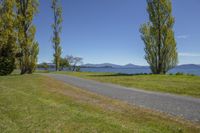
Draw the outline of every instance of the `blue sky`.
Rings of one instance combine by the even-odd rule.
[[[144,58],[144,45],[140,37],[139,28],[141,24],[148,21],[148,15],[146,11],[146,0],[61,0],[63,11],[63,27],[61,37],[61,44],[63,51],[62,56],[71,55],[78,56],[83,58],[84,63],[108,63],[122,64],[120,65],[131,63],[139,65],[147,65],[147,64]],[[200,64],[200,18],[199,14],[200,10],[200,0],[172,0],[173,8],[173,15],[175,18],[176,22],[174,26],[175,35],[179,54],[179,64],[187,64],[191,63],[196,64]],[[37,28],[36,39],[40,45],[39,62],[51,62],[53,58],[53,50],[51,41],[52,33],[51,25],[53,21],[53,13],[51,9],[51,0],[40,0],[39,12],[35,18],[34,23]]]

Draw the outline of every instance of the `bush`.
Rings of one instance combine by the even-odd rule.
[[[76,67],[76,72],[81,72],[81,67],[79,66]]]
[[[12,73],[15,68],[15,58],[11,57],[0,57],[0,76],[8,75]]]
[[[186,73],[178,72],[174,75],[182,75],[191,76],[195,76],[195,74]]]
[[[184,73],[180,72],[178,72],[174,75],[184,75]]]

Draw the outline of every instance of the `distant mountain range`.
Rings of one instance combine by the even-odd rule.
[[[197,64],[183,64],[185,65],[180,65],[175,68],[184,69],[200,69],[200,63],[199,65]]]
[[[123,65],[119,65],[108,63],[104,63],[100,64],[85,64],[80,67],[89,68],[149,68],[149,66],[143,66],[131,64]],[[200,69],[200,65],[194,64],[185,64],[183,65],[179,65],[175,68],[184,69]]]
[[[96,68],[136,68],[149,67],[147,66],[142,66],[131,64],[123,65],[119,65],[108,63],[105,63],[101,64],[85,64],[80,67]]]

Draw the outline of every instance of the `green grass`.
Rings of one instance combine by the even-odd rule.
[[[176,94],[186,95],[196,97],[200,97],[200,78],[199,76],[179,75],[125,75],[121,74],[105,73],[82,72],[56,72],[56,73],[72,75],[73,76],[78,76],[78,77],[90,79],[99,81],[122,85],[123,86],[135,88],[152,91],[164,92]]]
[[[112,100],[99,95],[84,91],[80,89],[73,87],[50,78],[38,75],[28,75],[20,76],[15,74],[10,76],[0,77],[0,133],[12,133],[19,132],[17,133],[38,132],[68,132],[70,133],[75,132],[94,133],[99,132],[118,133],[122,132],[123,133],[127,132],[134,133],[183,133],[196,133],[200,132],[199,124],[189,122],[176,118],[169,117],[157,112],[153,112],[149,110],[138,108],[116,100]]]
[[[49,73],[49,71],[47,70],[37,70],[33,73]]]

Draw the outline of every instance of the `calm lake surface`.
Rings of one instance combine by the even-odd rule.
[[[81,68],[81,71],[84,72],[106,72],[119,73],[130,74],[145,73],[149,73],[151,72],[149,68],[138,68],[140,69],[134,68]],[[179,72],[187,74],[191,74],[198,75],[200,76],[200,69],[184,69],[176,68],[171,70],[167,73],[175,73]]]

